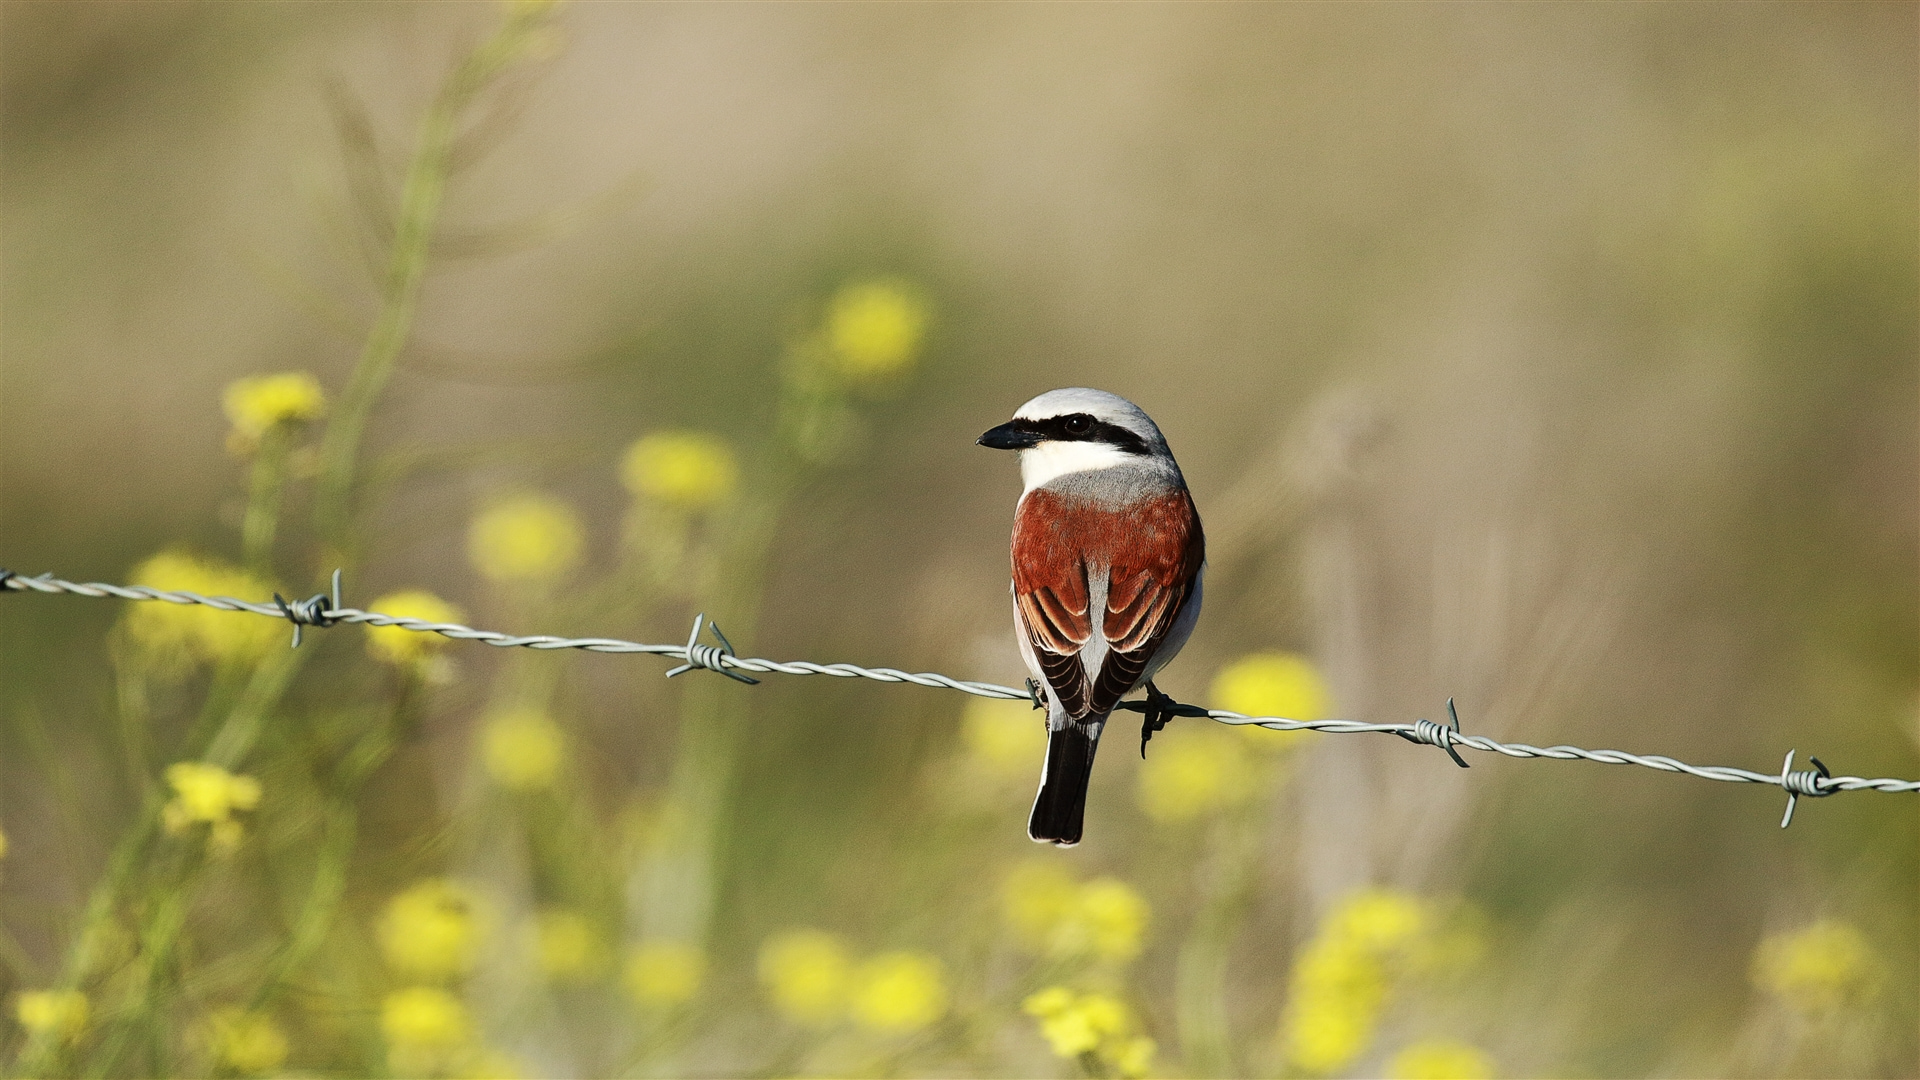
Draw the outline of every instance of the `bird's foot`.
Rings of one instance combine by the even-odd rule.
[[[1034,710],[1046,710],[1048,705],[1040,683],[1036,679],[1029,677],[1025,682]]]
[[[1145,758],[1147,744],[1155,732],[1162,730],[1171,719],[1176,715],[1173,710],[1178,703],[1174,699],[1160,691],[1150,680],[1146,685],[1148,694],[1141,733],[1141,757]]]

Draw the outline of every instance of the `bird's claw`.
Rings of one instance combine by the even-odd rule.
[[[1025,682],[1034,710],[1044,710],[1048,708],[1047,701],[1040,684],[1036,679],[1029,677]]]
[[[1178,703],[1149,682],[1146,687],[1148,694],[1141,732],[1141,758],[1145,758],[1147,744],[1155,732],[1162,730],[1175,714],[1173,710]]]

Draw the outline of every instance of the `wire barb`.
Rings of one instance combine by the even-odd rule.
[[[1402,737],[1412,742],[1437,746],[1445,750],[1455,763],[1463,769],[1470,767],[1455,748],[1454,743],[1461,735],[1460,722],[1453,697],[1449,697],[1447,704],[1450,720],[1450,725],[1443,725],[1424,719],[1416,720],[1409,731],[1402,733]]]
[[[309,625],[324,628],[331,627],[339,621],[336,613],[342,609],[341,596],[341,570],[337,568],[333,571],[331,582],[331,598],[326,594],[317,594],[305,600],[287,601],[276,591],[272,597],[283,614],[293,625],[293,637],[291,647],[297,649],[302,643],[302,629]]]
[[[696,616],[685,651],[685,663],[667,672],[666,677],[670,678],[698,668],[714,671],[745,684],[756,685],[760,681],[728,668],[727,661],[735,656],[733,648],[718,626],[701,613]],[[720,642],[720,646],[704,645],[697,642],[704,624]]]
[[[1792,766],[1796,751],[1789,750],[1784,760],[1779,780],[1780,785],[1787,794],[1787,803],[1780,827],[1784,830],[1791,824],[1799,796],[1824,797],[1831,795],[1838,788],[1825,786],[1832,778],[1828,768],[1817,758],[1809,757],[1816,770],[1793,771]]]

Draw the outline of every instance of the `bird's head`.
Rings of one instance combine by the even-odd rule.
[[[1104,391],[1085,388],[1068,388],[1049,391],[1030,400],[1017,410],[1013,419],[982,434],[976,442],[989,448],[1020,451],[1023,477],[1029,490],[1063,474],[1131,465],[1173,466],[1173,458],[1158,427],[1144,411],[1126,399]]]

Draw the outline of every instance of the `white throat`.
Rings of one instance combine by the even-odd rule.
[[[1138,457],[1103,443],[1074,441],[1045,441],[1031,448],[1020,451],[1019,458],[1025,493],[1046,485],[1058,477],[1072,473],[1094,471],[1138,461]]]

